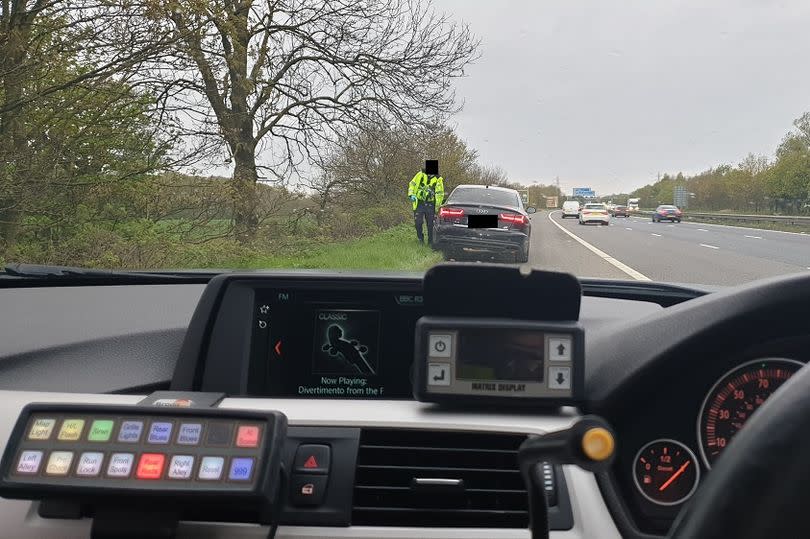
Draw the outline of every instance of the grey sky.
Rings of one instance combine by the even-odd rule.
[[[482,41],[481,58],[457,84],[458,97],[466,104],[455,120],[460,135],[480,153],[483,163],[502,166],[513,180],[550,182],[558,175],[563,189],[587,185],[602,193],[625,191],[652,181],[658,172],[697,172],[719,163],[737,163],[749,152],[771,155],[795,118],[810,109],[810,3],[806,1],[723,0],[699,1],[653,0],[629,1],[433,0],[436,8],[468,23]]]

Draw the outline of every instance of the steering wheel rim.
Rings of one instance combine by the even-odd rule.
[[[774,393],[755,413],[724,451],[706,480],[679,514],[668,535],[672,539],[699,538],[724,538],[733,537],[739,539],[806,537],[810,528],[810,491],[806,490],[810,482],[810,459],[807,455],[810,450],[810,364],[807,364]]]

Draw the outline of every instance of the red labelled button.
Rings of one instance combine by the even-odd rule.
[[[136,472],[136,477],[139,479],[159,479],[161,478],[165,460],[165,455],[157,453],[145,453],[141,455]]]
[[[260,435],[260,427],[253,425],[240,425],[237,430],[236,445],[238,447],[252,447],[250,448],[258,447]]]

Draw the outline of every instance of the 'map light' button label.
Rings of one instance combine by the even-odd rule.
[[[155,422],[151,424],[148,438],[148,442],[152,444],[166,444],[170,441],[172,429],[172,422]]]
[[[35,420],[31,426],[28,436],[28,440],[48,440],[53,432],[56,423],[56,419],[46,418],[40,418]]]

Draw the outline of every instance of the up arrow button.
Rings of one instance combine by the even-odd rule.
[[[571,361],[572,340],[570,336],[548,336],[548,348],[547,357],[552,361]]]

